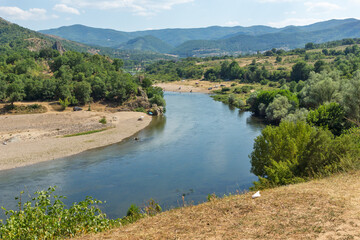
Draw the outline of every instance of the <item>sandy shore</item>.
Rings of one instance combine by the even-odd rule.
[[[0,170],[10,169],[73,155],[84,151],[90,149],[101,147],[119,142],[148,126],[151,121],[151,117],[143,113],[131,112],[119,112],[115,113],[103,112],[94,112],[83,111],[79,112],[51,113],[38,114],[16,115],[0,115]],[[100,129],[108,128],[107,130],[100,132],[87,135],[68,137],[63,137],[66,135]],[[98,122],[104,117],[107,121],[106,125]],[[137,121],[141,116],[145,116],[142,121]]]
[[[207,81],[191,80],[186,80],[182,81],[176,81],[172,82],[160,83],[155,84],[155,86],[161,87],[164,91],[177,92],[190,92],[211,93],[213,89],[214,90],[219,89],[222,87],[219,85],[227,86],[225,87],[230,87],[233,82],[228,82],[216,83]],[[209,88],[213,88],[211,89],[209,91]]]

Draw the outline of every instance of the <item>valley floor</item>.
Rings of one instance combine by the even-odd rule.
[[[185,80],[181,81],[178,81],[159,83],[154,84],[154,86],[161,87],[164,91],[177,92],[191,92],[210,93],[212,92],[212,90],[221,89],[220,85],[225,85],[223,86],[229,87],[234,82],[225,82],[219,83],[206,81],[194,80]],[[209,88],[212,88],[210,91]]]
[[[214,200],[197,206],[190,206],[165,212],[154,217],[145,218],[133,224],[118,228],[105,233],[83,236],[78,239],[216,239],[360,239],[360,171],[337,175],[329,178],[262,191],[260,199],[251,199],[252,193],[232,196]]]
[[[11,115],[0,115],[0,170],[24,166],[77,154],[86,150],[105,146],[117,143],[133,135],[137,132],[148,126],[152,118],[144,113],[134,112],[117,112],[115,113],[99,111],[84,111],[74,112],[69,110],[64,112],[48,111],[47,113],[35,114]],[[95,130],[99,130],[100,132],[80,136],[64,137],[66,135],[86,132]],[[104,117],[107,123],[103,124],[99,122]],[[142,121],[137,121],[141,116],[145,116]]]

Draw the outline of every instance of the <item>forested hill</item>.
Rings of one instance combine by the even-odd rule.
[[[94,101],[104,101],[119,105],[131,100],[136,100],[138,95],[144,98],[145,105],[137,105],[133,103],[129,110],[139,107],[143,110],[151,107],[151,103],[156,103],[159,107],[165,104],[162,98],[162,90],[151,87],[151,81],[141,81],[123,70],[123,61],[119,59],[111,59],[110,57],[98,54],[93,54],[101,51],[91,47],[66,40],[53,38],[21,27],[1,19],[0,24],[0,102],[10,103],[11,108],[14,108],[14,102],[23,100],[32,101],[58,101],[66,105],[81,105],[88,104]]]
[[[116,49],[123,48],[128,49],[147,50],[162,53],[176,54],[183,57],[192,56],[225,55],[232,55],[247,52],[265,51],[274,48],[292,49],[304,47],[309,42],[320,43],[347,38],[353,38],[360,37],[360,21],[356,19],[346,19],[342,20],[331,20],[317,23],[305,26],[289,26],[282,28],[274,28],[266,26],[261,26],[243,27],[239,26],[233,27],[222,27],[216,26],[204,28],[176,29],[168,29],[128,32],[119,31],[108,29],[93,28],[81,25],[76,25],[46,30],[42,30],[43,33],[55,35],[68,39],[92,45],[111,47]],[[142,44],[127,44],[130,42],[139,42],[139,37],[146,37],[140,38]],[[160,40],[166,43],[166,48],[160,47]],[[154,37],[158,39],[154,42]]]
[[[0,51],[7,51],[12,49],[16,51],[26,49],[33,51],[39,51],[42,49],[46,49],[50,48],[58,50],[61,52],[70,50],[71,51],[83,52],[85,53],[96,54],[96,53],[109,56],[115,58],[120,58],[124,60],[125,66],[128,69],[136,67],[141,67],[148,62],[175,58],[171,56],[157,53],[151,49],[147,51],[140,51],[135,48],[131,49],[124,47],[123,50],[111,48],[90,46],[69,40],[67,40],[57,36],[47,35],[21,27],[21,26],[11,23],[1,18],[0,19]]]
[[[1,31],[0,39],[0,43],[1,51],[6,51],[11,49],[16,51],[18,50],[22,50],[26,48],[32,51],[37,51],[48,48],[52,48],[63,51],[65,50],[71,50],[83,52],[95,52],[99,50],[85,45],[56,37],[51,37],[22,27],[18,25],[12,23],[0,18],[0,33]]]
[[[157,38],[173,46],[177,46],[187,41],[203,39],[208,40],[214,40],[224,38],[231,35],[240,33],[252,35],[256,35],[275,32],[279,29],[264,26],[242,27],[222,27],[216,26],[204,28],[174,29],[148,30],[144,31],[130,32],[119,31],[108,29],[95,28],[77,24],[78,25],[66,26],[55,29],[41,30],[42,33],[54,35],[79,42],[95,45],[110,47],[115,47],[132,39],[149,35]]]

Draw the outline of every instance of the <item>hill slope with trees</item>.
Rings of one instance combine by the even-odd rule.
[[[309,42],[320,43],[347,38],[355,38],[359,37],[360,21],[356,19],[345,19],[343,20],[331,20],[317,23],[305,26],[290,26],[282,28],[274,28],[266,26],[261,26],[243,27],[239,26],[233,27],[222,27],[216,26],[204,28],[182,29],[168,29],[152,30],[132,32],[125,32],[108,29],[93,28],[80,25],[67,26],[56,29],[42,30],[43,33],[55,35],[68,39],[92,45],[103,46],[117,48],[122,45],[127,45],[127,49],[152,50],[151,51],[173,54],[176,54],[182,57],[197,56],[222,55],[233,55],[235,54],[269,50],[273,48],[292,49],[302,47]],[[136,43],[136,38],[150,36],[157,38],[167,44],[166,49],[162,49],[157,46],[160,41],[147,41],[146,47],[142,48],[137,44],[133,45],[125,44],[133,39]]]
[[[160,106],[164,105],[163,94],[161,89],[151,87],[151,82],[141,80],[123,71],[123,61],[119,59],[112,59],[107,56],[100,55],[90,47],[66,40],[61,40],[49,37],[8,22],[1,19],[0,24],[0,54],[0,101],[9,102],[12,108],[15,101],[55,101],[59,100],[66,105],[83,105],[95,101],[107,101],[120,105],[137,96],[143,96],[146,92],[150,102]],[[80,52],[71,51],[79,49]],[[152,107],[148,105],[143,108]],[[140,90],[142,86],[144,91]]]

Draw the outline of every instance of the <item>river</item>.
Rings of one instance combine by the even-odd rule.
[[[118,144],[88,151],[74,156],[29,166],[0,172],[0,206],[15,209],[17,204],[14,199],[23,189],[25,198],[35,191],[45,189],[50,186],[58,186],[56,194],[68,196],[64,203],[69,204],[83,200],[87,195],[107,202],[99,207],[111,218],[123,217],[128,207],[134,203],[141,207],[151,198],[155,199],[164,209],[181,206],[183,194],[188,204],[195,204],[206,201],[207,195],[214,193],[218,195],[240,192],[247,189],[257,179],[250,171],[250,161],[248,155],[252,152],[254,138],[259,135],[264,126],[247,112],[240,112],[212,99],[207,94],[187,93],[174,93],[166,92],[167,111],[164,117],[155,118],[147,128],[137,134],[139,141],[134,140],[134,136]]]

